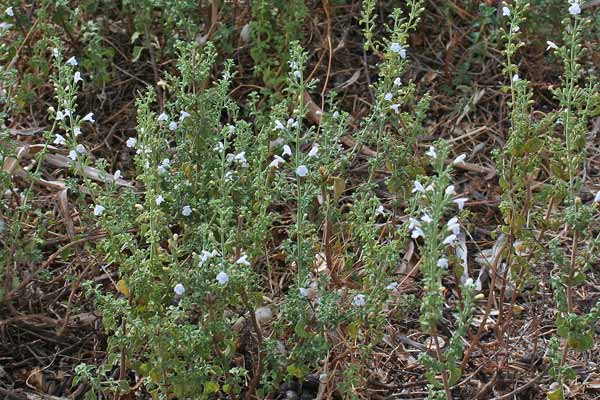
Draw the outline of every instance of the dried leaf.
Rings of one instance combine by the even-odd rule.
[[[74,223],[71,217],[70,207],[69,206],[67,193],[69,189],[65,188],[60,190],[57,194],[57,202],[60,213],[63,219],[64,219],[65,227],[68,237],[72,239],[75,235]]]
[[[118,291],[126,297],[130,297],[129,296],[130,293],[128,288],[124,279],[120,279],[117,283],[117,287]]]

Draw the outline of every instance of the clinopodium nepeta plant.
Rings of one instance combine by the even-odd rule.
[[[367,0],[358,9],[364,38],[362,59],[369,84],[360,121],[342,110],[336,93],[324,94],[333,83],[315,81],[314,59],[300,45],[310,8],[302,1],[254,1],[242,15],[227,16],[238,10],[237,2],[125,1],[119,11],[128,23],[109,25],[131,45],[120,48],[104,38],[105,19],[85,20],[96,12],[94,1],[71,8],[68,2],[43,1],[37,6],[6,6],[0,19],[0,147],[2,202],[0,209],[2,303],[12,301],[28,283],[17,282],[19,265],[41,264],[52,214],[34,206],[35,187],[42,179],[48,155],[62,155],[69,175],[61,189],[78,211],[75,216],[98,243],[85,250],[101,257],[102,268],[118,268],[112,291],[88,282],[84,286],[100,311],[107,340],[106,358],[96,365],[78,365],[73,385],[86,382],[86,399],[133,393],[152,398],[274,398],[285,385],[318,379],[318,398],[362,398],[371,372],[377,369],[377,346],[395,341],[389,334],[394,309],[401,308],[404,294],[397,275],[420,282],[420,309],[411,311],[424,334],[418,359],[431,399],[449,399],[478,346],[494,310],[493,335],[499,348],[495,376],[499,376],[511,357],[516,304],[527,289],[553,292],[556,331],[542,338],[548,372],[554,381],[547,398],[565,399],[567,384],[577,378],[568,356],[594,347],[594,326],[600,315],[600,303],[584,304],[577,292],[597,263],[600,240],[596,219],[600,194],[589,193],[585,165],[588,126],[599,113],[600,99],[595,75],[586,71],[584,35],[591,25],[578,0],[565,1],[562,43],[547,42],[546,58],[565,67],[559,84],[549,89],[559,109],[544,114],[536,110],[534,87],[517,63],[530,4],[523,0],[492,6],[481,5],[482,21],[473,41],[482,49],[502,37],[508,111],[505,147],[495,151],[501,224],[491,235],[496,251],[484,260],[481,277],[475,283],[466,270],[468,213],[463,209],[468,197],[458,193],[453,183],[457,167],[465,168],[466,155],[452,156],[447,142],[435,141],[422,156],[419,149],[428,135],[431,97],[405,74],[413,54],[411,35],[425,10],[423,0],[408,0],[383,23],[379,2]],[[82,112],[78,101],[94,84],[107,85],[123,59],[135,66],[145,63],[156,84],[136,93],[137,122],[123,142],[126,170],[121,171],[95,155],[85,136],[93,131],[96,110]],[[16,170],[26,146],[17,147],[7,126],[17,109],[25,109],[49,75],[55,92],[40,136],[33,136],[30,166]],[[261,92],[233,100],[238,67],[221,53],[243,60],[254,59],[253,76],[262,78]],[[336,19],[346,4],[323,2],[330,62],[342,45],[332,48]],[[396,273],[405,253],[417,253],[416,278]],[[484,285],[488,293],[477,325],[473,319]],[[549,288],[534,278],[544,268],[551,270]],[[324,86],[320,108],[309,98],[321,82]],[[30,67],[20,76],[15,65],[26,58]],[[378,77],[369,76],[371,59],[378,59]],[[31,37],[36,39],[29,58],[22,53]],[[52,276],[52,271],[35,271],[30,279]],[[244,24],[237,44],[232,40],[238,23]],[[26,183],[18,192],[15,177]],[[177,66],[165,74],[163,65]]]
[[[447,349],[442,353],[439,341],[438,324],[441,320],[444,303],[444,287],[442,282],[455,258],[453,250],[463,234],[458,212],[463,209],[466,198],[458,196],[451,181],[451,173],[455,164],[464,162],[465,155],[457,156],[452,163],[445,165],[448,158],[448,146],[442,142],[437,146],[431,146],[427,153],[435,175],[424,182],[414,180],[413,197],[415,214],[409,221],[412,239],[422,238],[423,242],[422,251],[423,255],[422,266],[424,296],[421,304],[420,321],[425,331],[429,333],[431,354],[424,352],[419,356],[427,371],[426,375],[431,384],[428,398],[452,398],[450,387],[456,383],[461,373],[458,363],[462,356],[464,344],[463,339],[470,323],[474,308],[474,284],[472,278],[456,273],[461,268],[460,264],[453,268],[456,276],[460,275],[460,286],[456,288],[460,299],[457,321]],[[441,374],[441,385],[436,379],[436,374]]]

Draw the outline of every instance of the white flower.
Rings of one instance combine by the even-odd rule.
[[[252,265],[251,264],[248,260],[248,256],[246,255],[244,255],[237,259],[235,263],[238,264],[248,266]]]
[[[80,71],[76,71],[74,75],[74,82],[76,85],[79,81],[83,81],[83,79],[82,79]]]
[[[165,168],[169,168],[171,165],[170,161],[167,157],[167,159],[163,159],[161,165]]]
[[[397,282],[393,282],[386,286],[387,291],[388,290],[393,290],[397,288],[398,284]]]
[[[129,137],[127,141],[126,142],[126,146],[129,148],[134,148],[136,146],[137,140],[137,139],[133,137]]]
[[[199,266],[202,267],[204,263],[206,263],[209,259],[214,257],[218,255],[219,254],[217,250],[214,250],[211,252],[204,250],[202,250],[200,257]]]
[[[245,152],[241,152],[237,154],[236,154],[233,159],[240,164],[241,164],[243,168],[247,168],[248,167],[248,163],[246,158],[245,157]]]
[[[385,215],[385,209],[383,205],[379,205],[377,209],[376,210],[375,214],[378,215]]]
[[[507,6],[503,6],[505,7],[502,7],[502,12],[503,16],[510,16],[511,14],[510,10]]]
[[[81,144],[77,144],[76,148],[74,149],[80,154],[85,154],[86,152],[85,146]]]
[[[399,109],[401,105],[399,104],[393,104],[389,107],[397,114],[399,114]]]
[[[94,215],[97,216],[101,216],[105,210],[105,207],[99,204],[96,204],[94,208]]]
[[[155,203],[158,207],[159,206],[164,202],[164,197],[162,195],[158,195],[155,199]]]
[[[187,112],[182,110],[181,112],[180,110],[180,116],[179,121],[182,122],[187,118],[191,116],[191,114]]]
[[[233,171],[227,171],[224,176],[224,180],[227,182],[229,182],[233,181]]]
[[[436,265],[441,268],[446,269],[448,268],[448,264],[449,264],[447,259],[445,258],[439,258]]]
[[[220,152],[224,150],[224,144],[222,142],[218,142],[214,147],[213,150],[216,151]]]
[[[512,28],[512,32],[516,32],[515,33],[520,31],[520,27],[518,25],[514,25]]]
[[[218,273],[216,277],[217,282],[222,286],[226,285],[228,283],[229,279],[229,277],[227,273],[223,271],[222,271]]]
[[[599,191],[595,194],[594,201],[595,202],[600,202],[600,191]]]
[[[66,139],[61,135],[56,133],[55,138],[53,143],[57,145],[63,145],[66,143]]]
[[[434,146],[430,146],[428,150],[425,154],[429,156],[430,158],[435,159],[437,156],[437,154],[435,150]]]
[[[445,194],[448,195],[454,195],[455,193],[455,189],[454,185],[449,185],[445,190]]]
[[[72,159],[74,162],[77,158],[77,152],[75,150],[71,150],[69,153],[68,158]]]
[[[412,193],[420,192],[421,193],[425,193],[425,189],[421,183],[417,180],[415,180],[414,183],[414,187],[412,191]]]
[[[385,94],[384,99],[387,101],[391,101],[393,98],[393,94],[390,92],[389,92]]]
[[[354,296],[352,303],[355,306],[363,307],[366,303],[366,296],[363,294],[358,294]]]
[[[211,258],[212,258],[212,253],[205,250],[202,250],[200,257],[199,264],[200,267],[204,265],[203,264]]]
[[[54,57],[57,58],[58,58],[59,54],[59,52],[57,48],[53,48],[52,51]]]
[[[416,239],[419,237],[423,237],[424,239],[424,233],[421,228],[416,226],[412,231],[411,234],[411,238]]]
[[[308,154],[308,157],[316,157],[318,154],[320,145],[318,143],[314,143],[310,150]]]
[[[393,82],[394,86],[401,86],[402,84],[401,78],[400,77],[396,77],[398,78],[395,78]]]
[[[75,127],[73,133],[74,131],[75,136],[77,136],[81,135],[82,131],[81,133],[81,128],[78,126]]]
[[[558,47],[554,42],[550,41],[546,41],[547,45],[546,51],[547,50],[551,50],[551,49],[555,50],[559,48]]]
[[[82,121],[87,121],[91,123],[94,123],[95,121],[93,117],[94,117],[94,114],[90,112],[91,113],[86,114],[82,119]]]
[[[340,114],[339,113],[336,109],[332,115],[332,116],[334,119],[338,119]]]
[[[283,131],[287,129],[286,128],[279,120],[275,120],[275,129]]]
[[[421,218],[422,221],[427,223],[431,223],[432,221],[432,219],[430,215],[426,213],[424,213]]]
[[[296,121],[292,118],[289,118],[287,122],[287,126],[297,128],[298,126],[298,121]]]
[[[65,113],[64,113],[60,110],[58,111],[57,111],[55,119],[59,121],[64,119],[65,117]]]
[[[113,179],[116,180],[120,179],[122,176],[122,174],[120,170],[116,170],[113,175]]]
[[[158,116],[158,120],[159,122],[168,121],[169,119],[168,115],[167,114],[163,112],[164,113],[162,113]]]
[[[178,296],[183,296],[183,295],[185,292],[185,287],[180,283],[179,283],[174,286],[174,293]]]
[[[174,131],[176,130],[178,126],[176,122],[175,121],[171,121],[168,126],[168,128],[170,131]]]
[[[182,208],[182,215],[186,217],[191,215],[192,211],[192,208],[188,205],[187,205]]]
[[[290,146],[286,144],[283,147],[282,157],[286,156],[287,155],[291,157],[292,156],[292,152]]]
[[[571,15],[579,15],[581,12],[581,8],[578,2],[577,1],[573,1],[575,2],[572,2],[568,10]]]
[[[405,59],[406,57],[406,50],[401,44],[397,43],[392,43],[390,47],[390,50],[394,52],[399,54],[401,58]]]
[[[78,63],[75,57],[73,56],[69,58],[66,62],[68,64],[72,66],[77,66],[78,64]]]
[[[472,278],[471,279],[470,277],[465,280],[464,286],[468,287],[472,287],[474,286],[474,282]]]
[[[14,14],[13,7],[8,7],[5,12],[7,16],[14,17]]]
[[[517,74],[515,74],[512,79],[513,82],[518,82],[520,79],[519,75]]]
[[[447,236],[444,240],[442,244],[447,245],[453,245],[457,239],[457,236],[454,234],[450,234],[452,235]]]
[[[458,235],[460,231],[460,225],[458,222],[458,218],[456,217],[452,217],[447,223],[447,228],[449,232],[450,230],[453,234]]]
[[[458,156],[453,160],[453,164],[457,164],[464,163],[464,161],[466,158],[466,154],[463,153]]]
[[[304,288],[299,288],[300,295],[303,297],[307,297],[309,293],[308,289]]]
[[[274,168],[278,168],[280,164],[285,163],[285,160],[281,157],[275,154],[274,159],[269,165],[269,168],[274,167]]]
[[[460,211],[461,210],[463,209],[465,204],[468,200],[468,198],[462,197],[460,198],[454,199],[453,202],[457,204]]]
[[[409,225],[408,229],[411,230],[412,230],[416,227],[420,227],[421,226],[420,222],[416,219],[412,217],[409,217]]]
[[[293,72],[294,77],[299,80],[302,78],[302,74],[301,71],[297,70]]]
[[[14,25],[5,22],[1,22],[0,25],[0,31],[5,30],[11,29],[10,28]]]
[[[296,170],[296,174],[301,177],[303,177],[307,176],[308,172],[308,168],[304,165],[300,165]]]

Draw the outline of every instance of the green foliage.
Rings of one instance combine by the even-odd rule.
[[[250,40],[242,39],[266,88],[241,96],[237,62],[243,56],[233,33],[238,20],[228,20],[235,4],[173,0],[124,1],[117,6],[107,1],[84,1],[75,6],[68,1],[41,1],[37,7],[14,6],[15,15],[0,30],[0,187],[4,202],[0,203],[0,272],[4,282],[0,298],[8,302],[18,284],[17,268],[47,262],[48,238],[58,223],[49,205],[36,201],[37,185],[47,185],[45,159],[63,154],[68,177],[62,180],[85,234],[68,232],[73,241],[99,234],[86,250],[119,273],[109,287],[85,282],[85,291],[100,313],[107,340],[106,359],[98,365],[78,365],[72,385],[88,384],[87,399],[126,394],[133,390],[129,372],[136,372],[139,393],[152,398],[265,398],[277,394],[283,382],[301,381],[316,372],[324,386],[333,385],[348,399],[362,398],[378,347],[388,336],[389,319],[416,315],[429,344],[419,356],[430,399],[449,399],[463,372],[466,341],[480,295],[457,251],[468,235],[470,216],[452,182],[465,156],[452,157],[448,141],[435,142],[422,158],[418,147],[430,132],[432,96],[421,93],[421,77],[409,81],[406,73],[414,51],[411,38],[425,11],[423,0],[406,1],[378,28],[377,1],[363,1],[359,20],[364,36],[364,51],[379,61],[371,88],[373,100],[359,121],[345,112],[335,92],[325,99],[324,110],[314,111],[304,94],[316,93],[318,82],[308,78],[314,59],[302,46],[311,9],[304,1],[257,0],[249,5]],[[500,309],[494,332],[506,335],[506,299],[512,306],[537,267],[550,266],[557,332],[548,345],[549,373],[560,386],[548,398],[563,398],[562,385],[576,377],[565,355],[590,350],[594,344],[594,326],[600,315],[600,302],[586,312],[576,304],[575,292],[599,260],[600,237],[595,222],[598,201],[585,204],[586,132],[600,111],[597,81],[586,73],[583,61],[592,21],[578,14],[564,18],[565,7],[554,0],[516,1],[500,9],[482,4],[473,26],[469,54],[453,84],[469,85],[469,62],[484,59],[502,41],[509,112],[506,144],[495,152],[502,223],[494,234],[505,242],[491,268],[495,276],[490,292]],[[558,109],[539,117],[535,87],[519,71],[526,23],[539,13],[540,5],[562,11],[563,42],[547,56],[561,60],[564,70],[559,83],[550,90]],[[90,144],[104,132],[96,132],[94,112],[83,111],[88,104],[106,103],[106,90],[122,72],[138,83],[153,82],[134,94],[137,119],[120,152],[128,171],[116,170],[114,160],[99,158]],[[8,169],[24,147],[11,131],[26,112],[36,115],[42,131],[29,139],[34,148],[28,168]],[[399,292],[396,273],[410,244],[418,256],[422,297]],[[57,275],[50,263],[35,271],[35,278],[49,283]],[[54,257],[71,262],[75,250],[62,247]],[[448,327],[447,346],[440,348],[442,322]],[[124,38],[120,47],[109,41],[107,31]],[[545,22],[538,21],[526,29],[540,33]],[[41,111],[36,99],[43,94],[48,102]],[[344,148],[345,138],[351,132],[355,143]],[[546,186],[538,190],[532,185],[542,178]],[[551,240],[543,233],[562,232]]]
[[[289,70],[288,66],[290,50],[290,44],[303,38],[303,26],[309,11],[304,1],[298,0],[259,0],[251,2],[252,21],[250,26],[252,45],[250,53],[255,63],[254,72],[261,77],[267,86],[271,87],[280,85],[285,82]]]

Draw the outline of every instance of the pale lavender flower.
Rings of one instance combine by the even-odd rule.
[[[314,143],[310,150],[308,154],[308,157],[317,157],[319,150],[320,146],[318,143]]]
[[[457,204],[460,211],[461,210],[463,209],[465,204],[468,200],[468,198],[462,197],[460,198],[454,199],[453,202]]]
[[[94,208],[94,215],[97,216],[101,216],[105,210],[105,207],[99,204],[96,204]]]
[[[277,168],[283,163],[285,163],[285,160],[281,157],[277,155],[275,155],[273,160],[269,165],[270,169],[272,167]]]
[[[66,143],[66,139],[61,135],[56,133],[55,138],[53,143],[57,145],[63,145]]]
[[[180,283],[179,283],[174,286],[174,293],[178,296],[183,296],[183,295],[185,292],[185,287]]]
[[[361,307],[365,305],[366,303],[366,296],[363,294],[358,294],[354,296],[352,303],[354,306]]]
[[[290,146],[286,144],[282,146],[284,147],[283,148],[282,157],[285,157],[286,155],[291,157],[292,156],[292,152]]]
[[[304,165],[300,165],[296,170],[296,174],[301,177],[306,177],[308,174],[308,168]]]
[[[95,121],[93,117],[94,117],[94,114],[90,112],[91,113],[86,114],[82,119],[82,121],[87,121],[91,123],[94,123]]]
[[[127,141],[126,142],[126,146],[129,148],[134,148],[136,146],[137,140],[135,137],[129,137]]]
[[[226,285],[228,283],[229,279],[229,277],[227,273],[223,271],[222,271],[218,273],[216,277],[217,282],[222,286]]]

